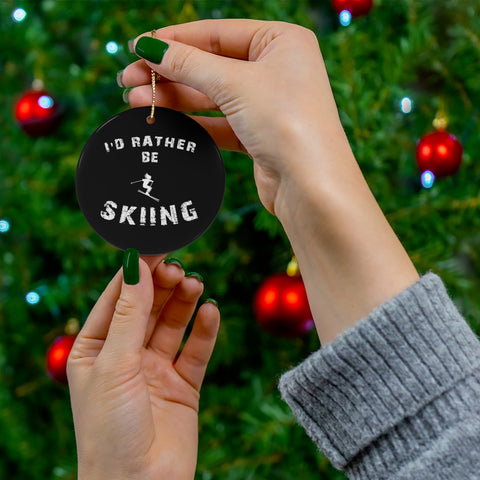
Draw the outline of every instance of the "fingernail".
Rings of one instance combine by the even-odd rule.
[[[182,269],[184,269],[184,267],[181,261],[175,258],[171,257],[164,260],[164,263],[168,265],[169,264],[173,264],[178,266]]]
[[[116,81],[118,86],[122,88],[125,88],[125,86],[123,83],[123,71],[125,70],[121,69],[123,70],[118,71],[116,77]]]
[[[135,53],[139,56],[151,62],[156,64],[160,64],[169,46],[168,44],[160,40],[151,37],[143,36],[137,42],[135,48]]]
[[[128,40],[128,49],[130,53],[135,53],[134,48],[134,46],[135,38]]]
[[[198,279],[202,284],[204,281],[203,276],[196,272],[189,272],[185,274],[185,277],[194,277]]]
[[[214,304],[218,309],[218,303],[215,299],[211,298],[209,298],[205,300],[205,303],[210,303]]]
[[[122,97],[123,101],[128,104],[129,102],[128,98],[129,94],[132,89],[133,88],[126,88],[123,92]]]
[[[139,281],[139,252],[135,249],[130,248],[125,250],[123,262],[123,274],[125,283],[129,285],[136,285]]]

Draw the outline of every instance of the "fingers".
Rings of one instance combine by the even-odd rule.
[[[209,360],[213,351],[220,323],[220,314],[218,308],[212,303],[208,302],[201,306],[196,317],[191,333],[175,365],[177,372],[195,388],[199,391],[203,380]]]
[[[180,346],[187,326],[192,317],[197,303],[203,291],[203,283],[197,278],[192,276],[190,277],[185,277],[176,287],[172,295],[164,307],[157,322],[149,343],[148,347],[163,357],[173,362]]]
[[[186,46],[191,46],[206,53],[212,53],[212,57],[219,56],[244,60],[249,60],[251,43],[259,31],[268,29],[272,22],[266,22],[254,20],[236,19],[229,19],[220,21],[208,20],[170,26],[156,30],[156,39],[166,40],[171,51],[173,43],[180,43]],[[142,60],[131,64],[122,72],[120,86],[130,87],[140,85],[148,85],[151,81],[150,67]],[[150,37],[152,33],[148,32],[141,35],[134,40],[130,48],[135,52],[135,46],[139,38],[143,36]],[[168,81],[165,77],[161,77],[161,82]]]
[[[120,269],[110,282],[96,303],[76,339],[70,354],[71,359],[90,357],[96,357],[100,351],[107,335],[110,324],[121,289],[122,285],[122,270]]]
[[[228,57],[246,60],[249,58],[249,48],[252,40],[256,33],[266,25],[266,22],[257,20],[237,19],[227,19],[225,20],[205,20],[170,26],[156,30],[156,38],[175,41],[194,46],[204,51],[223,56]],[[149,32],[144,35],[150,35]]]
[[[122,283],[120,295],[115,305],[115,309],[104,345],[102,349],[102,354],[108,355],[112,355],[120,357],[126,354],[132,353],[139,354],[143,346],[148,322],[153,302],[154,295],[152,278],[149,266],[141,259],[139,261],[139,281],[135,284]]]
[[[97,301],[81,330],[77,336],[76,344],[72,349],[71,357],[90,357],[98,355],[107,336],[111,321],[122,287],[122,270],[120,269],[109,283]],[[143,258],[153,272],[166,256],[160,255],[144,257]]]
[[[217,105],[207,96],[188,86],[176,83],[169,82],[157,84],[155,104],[160,106],[186,112],[218,111]],[[236,151],[245,153],[245,149],[238,139],[227,120],[223,117],[214,117],[192,116],[190,117],[196,121],[205,128],[220,149]],[[150,84],[140,86],[131,90],[128,94],[128,101],[131,107],[151,106],[152,92]],[[124,73],[127,79],[125,85],[131,85],[134,80],[128,73],[128,68]]]
[[[168,48],[160,63],[153,63],[159,61],[157,56],[144,54],[144,58],[148,66],[171,81],[187,85],[209,97],[221,109],[222,105],[232,100],[230,97],[236,95],[224,86],[233,84],[232,80],[240,75],[244,64],[241,62],[209,53],[192,46],[170,40]],[[157,59],[150,61],[148,57]]]
[[[203,292],[203,282],[194,274],[186,278],[183,269],[174,261],[169,264],[162,262],[158,263],[152,275],[149,265],[140,258],[139,263],[139,282],[132,285],[124,282],[121,269],[114,277],[97,302],[78,337],[71,354],[72,361],[88,358],[91,363],[100,353],[107,357],[120,359],[131,353],[138,355],[148,341],[147,346],[172,363],[179,349],[187,326],[194,312],[198,300]],[[213,350],[219,322],[218,309],[209,303],[200,308],[191,333],[179,361],[178,372],[198,390],[205,374],[206,366]],[[154,263],[159,261],[159,256]]]
[[[147,323],[153,300],[153,287],[149,266],[141,259],[139,265],[139,283],[135,285],[126,285],[123,281],[123,273],[121,268],[108,285],[93,308],[77,338],[70,354],[71,360],[89,357],[96,357],[102,349],[118,351],[137,350],[143,345]],[[159,257],[151,257],[153,264],[163,258]],[[130,331],[135,333],[130,337]],[[108,344],[108,348],[103,346]]]
[[[140,85],[147,85],[151,84],[151,69],[146,65],[143,59],[132,63],[127,66],[123,71],[119,72],[119,77],[117,78],[117,82],[119,86],[128,88]],[[168,79],[164,79],[160,78],[157,82],[168,82]]]
[[[147,264],[152,272],[156,269],[159,264],[163,261],[166,256],[166,254],[162,254],[160,255],[156,255],[152,256],[152,255],[143,256],[141,257],[143,261]]]
[[[185,275],[182,267],[174,261],[171,263],[160,262],[152,273],[154,284],[154,296],[153,305],[150,314],[144,343],[145,347],[149,342],[161,312],[177,285],[181,282]]]

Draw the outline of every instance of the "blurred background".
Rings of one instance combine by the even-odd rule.
[[[115,84],[116,73],[136,58],[127,50],[127,41],[143,32],[171,24],[205,18],[243,17],[294,22],[313,29],[318,36],[342,119],[356,157],[380,205],[421,273],[431,270],[441,275],[456,303],[475,330],[480,333],[480,201],[479,124],[480,86],[480,0],[441,0],[335,0],[190,0],[118,1],[0,0],[0,479],[76,479],[76,454],[68,391],[62,372],[75,323],[82,324],[106,283],[121,265],[123,254],[100,239],[88,225],[78,207],[75,194],[75,169],[82,147],[93,131],[111,116],[129,107],[122,102],[122,90]],[[320,347],[317,338],[309,328],[308,308],[298,288],[289,308],[270,304],[298,284],[293,272],[285,273],[293,252],[277,220],[261,207],[253,180],[251,159],[243,155],[222,152],[226,170],[226,194],[220,214],[208,232],[193,244],[175,253],[189,271],[198,271],[205,277],[205,297],[218,299],[222,315],[221,330],[202,393],[200,421],[200,447],[197,479],[245,480],[344,479],[308,439],[278,395],[277,382],[280,374]]]

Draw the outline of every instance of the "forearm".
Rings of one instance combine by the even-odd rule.
[[[354,158],[343,132],[337,131],[329,139],[328,143],[311,150],[307,141],[302,147],[292,148],[288,155],[302,155],[302,162],[291,160],[296,166],[280,184],[275,204],[275,211],[289,238],[298,261],[307,292],[311,309],[322,344],[328,343],[345,330],[367,315],[375,308],[418,280],[418,274],[404,249],[384,216],[370,190]]]

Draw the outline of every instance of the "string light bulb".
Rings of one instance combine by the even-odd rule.
[[[400,109],[402,113],[407,114],[411,113],[413,109],[413,100],[406,96],[401,99],[400,104]]]
[[[344,10],[340,12],[339,17],[339,21],[341,25],[345,27],[350,25],[352,20],[352,16],[351,12],[347,10]]]
[[[15,22],[19,23],[23,21],[26,17],[27,16],[27,12],[22,8],[18,8],[14,10],[12,14],[12,18]]]
[[[31,305],[35,305],[39,303],[40,299],[40,295],[36,292],[35,291],[31,291],[27,293],[25,297],[26,302]]]
[[[431,188],[433,186],[435,179],[435,175],[429,170],[427,170],[422,173],[421,178],[421,182],[423,187],[427,189]]]
[[[5,219],[0,219],[0,233],[5,233],[9,231],[10,229],[10,223]]]
[[[118,44],[114,41],[110,41],[106,44],[105,48],[108,53],[113,55],[117,53],[119,49]]]

